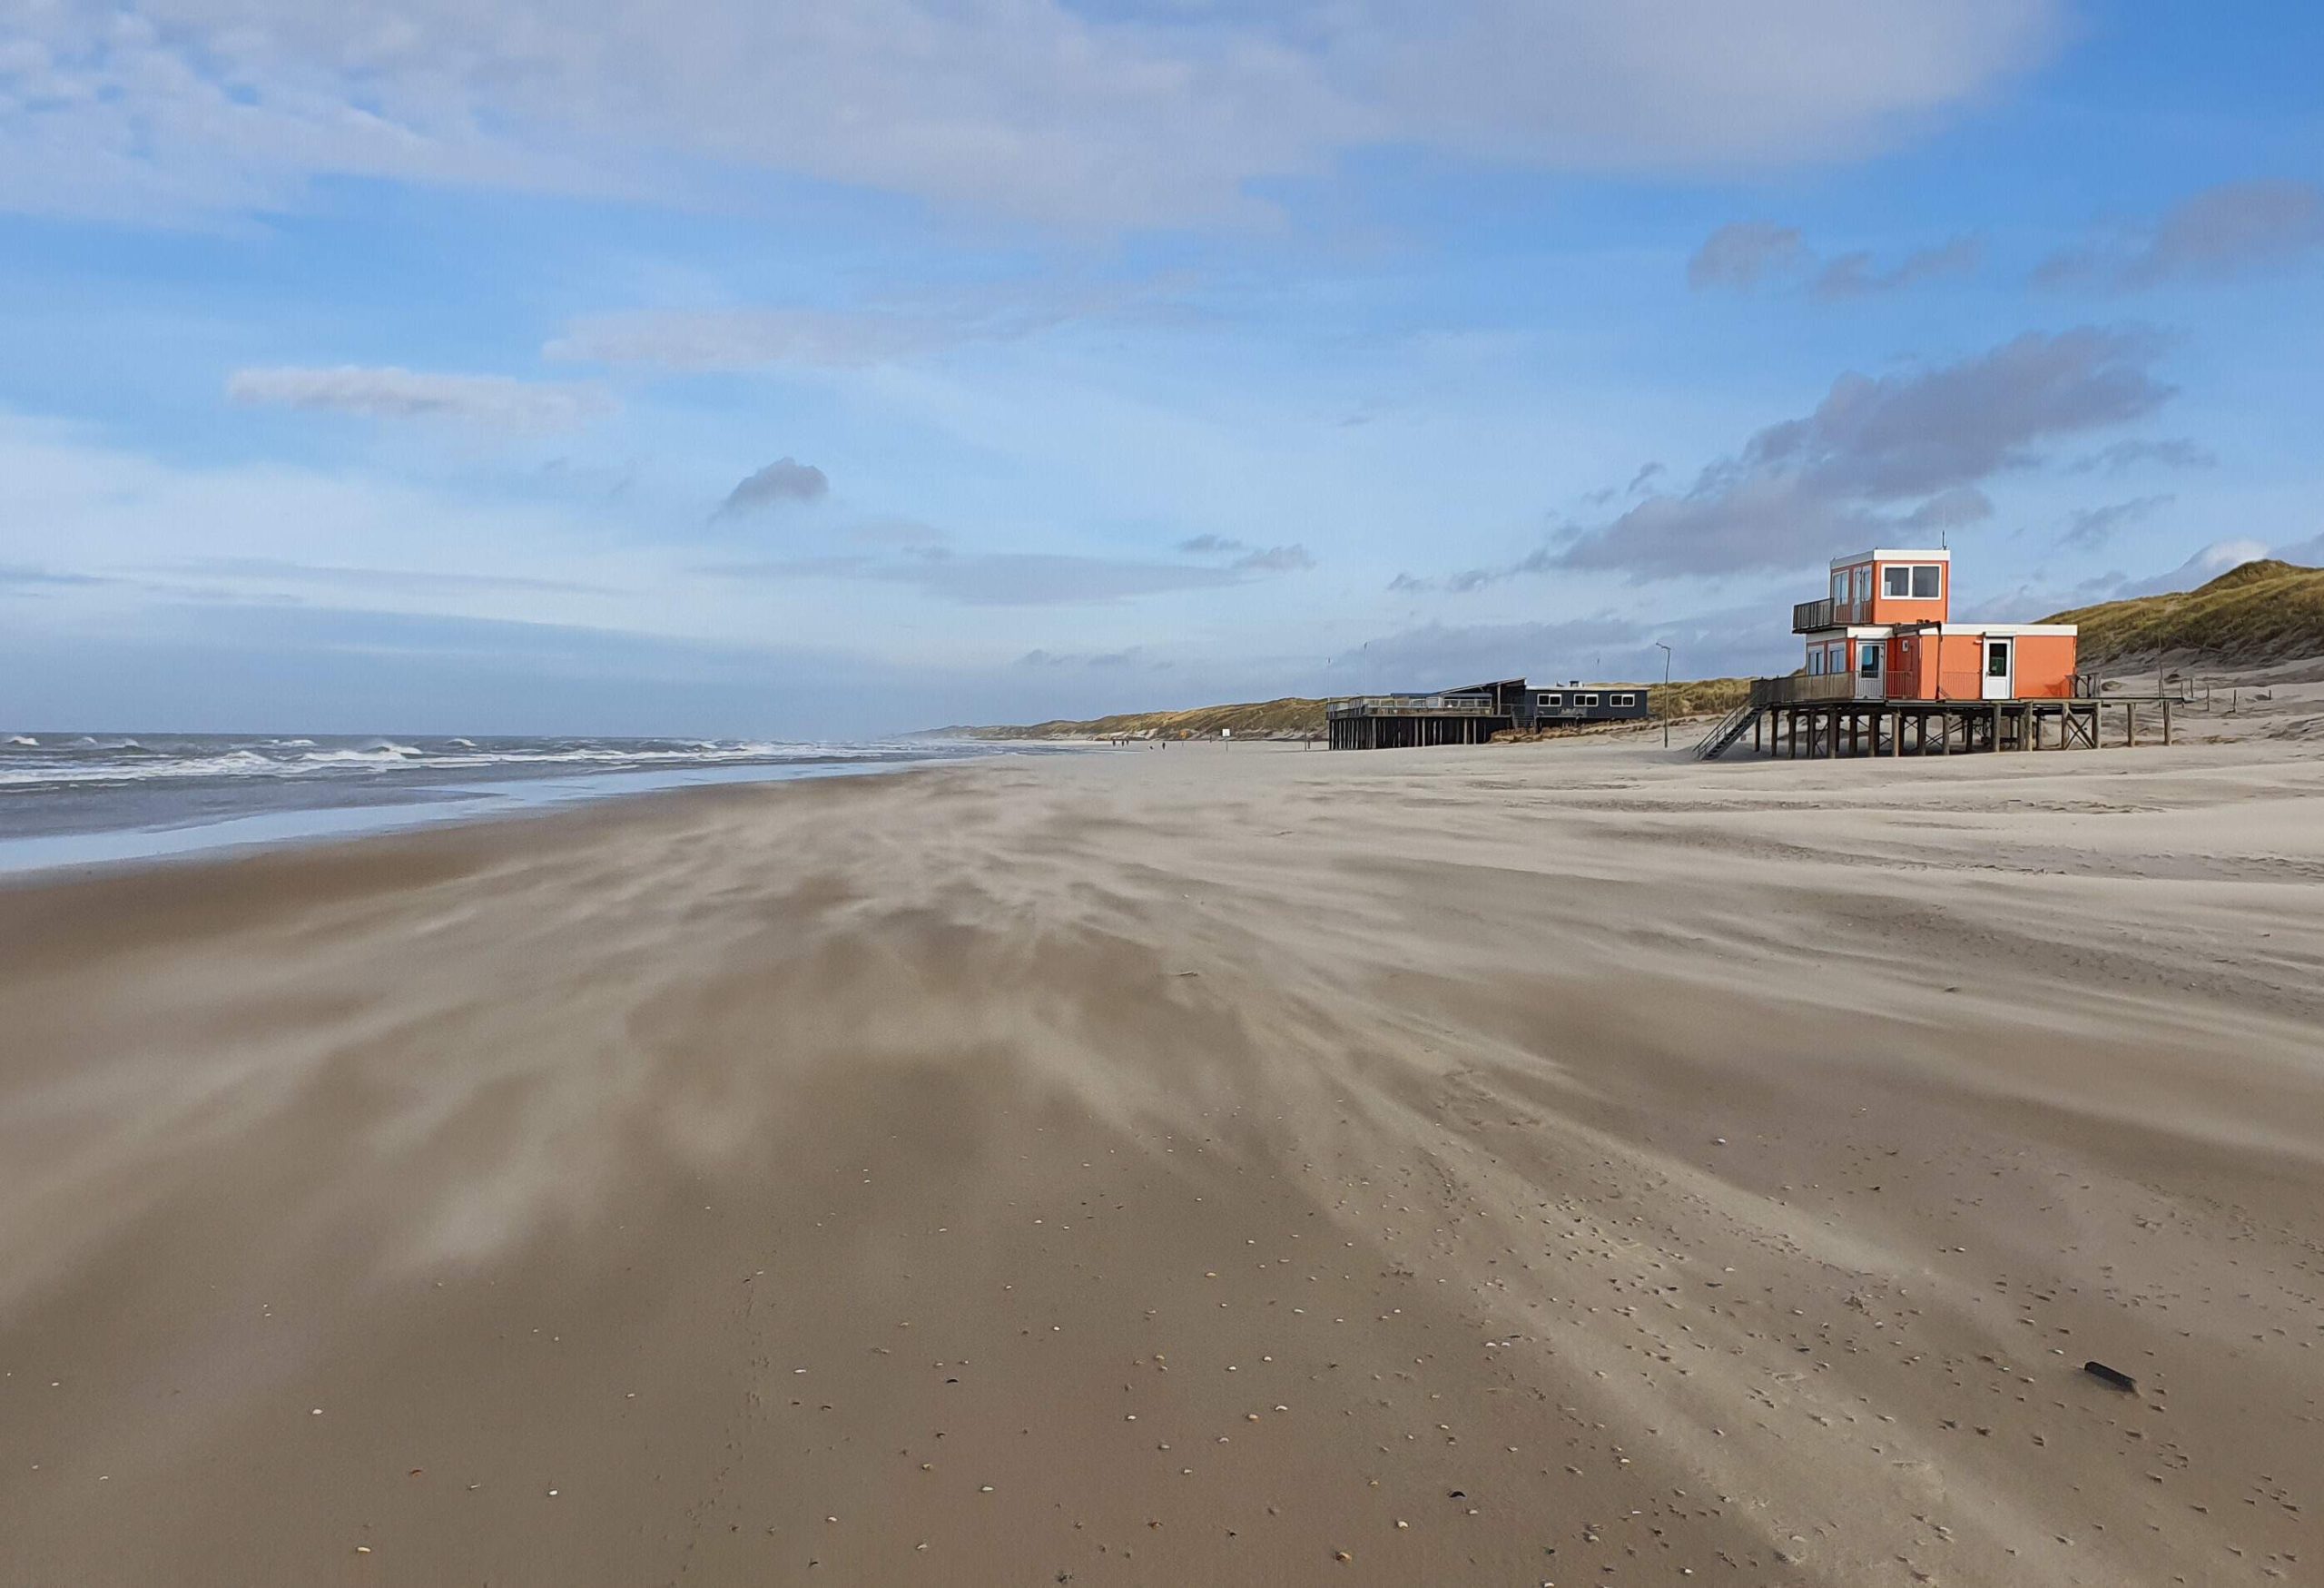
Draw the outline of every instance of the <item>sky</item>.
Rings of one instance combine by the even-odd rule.
[[[2290,1],[2196,7],[2112,0],[0,0],[0,729],[712,735],[814,738],[1504,677],[1638,677],[1711,676],[1792,666],[1789,604],[1820,595],[1829,557],[1876,545],[1952,547],[1958,615],[2013,618],[2196,582],[2260,554],[2324,564],[2324,9]]]

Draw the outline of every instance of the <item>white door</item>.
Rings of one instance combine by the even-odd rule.
[[[1856,660],[1855,698],[1861,700],[1884,700],[1886,696],[1885,675],[1886,642],[1877,640],[1856,641]]]
[[[1982,697],[1990,700],[2007,700],[2015,698],[2014,656],[2014,638],[2004,636],[1986,636],[1983,641],[1984,657]]]

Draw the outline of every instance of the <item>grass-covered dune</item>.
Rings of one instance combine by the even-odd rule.
[[[2191,591],[2115,601],[2059,613],[2046,621],[2081,626],[2080,659],[2084,668],[2156,656],[2181,656],[2234,666],[2250,666],[2324,654],[2324,570],[2270,559],[2248,562]]]

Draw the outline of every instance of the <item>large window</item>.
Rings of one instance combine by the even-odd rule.
[[[1635,705],[1635,695],[1624,693],[1612,695],[1610,698],[1610,705],[1615,707],[1628,707]]]
[[[1872,567],[1868,565],[1857,567],[1854,571],[1855,601],[1859,607],[1871,600],[1872,589]]]
[[[1848,599],[1849,576],[1846,569],[1834,571],[1831,577],[1831,598],[1836,605],[1846,605]]]
[[[1826,664],[1825,648],[1820,645],[1810,648],[1807,656],[1807,674],[1812,676],[1824,676]]]
[[[1576,695],[1573,698],[1573,703],[1577,707],[1594,708],[1599,705],[1599,697],[1596,694],[1585,693]]]
[[[1857,672],[1860,678],[1878,678],[1881,674],[1884,646],[1880,641],[1870,641],[1860,644]]]
[[[1888,599],[1935,600],[1941,597],[1943,564],[1892,564],[1883,568],[1883,594]]]

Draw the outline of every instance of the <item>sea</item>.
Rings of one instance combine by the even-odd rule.
[[[544,812],[586,802],[680,787],[863,774],[969,758],[1042,751],[938,740],[836,743],[674,738],[176,734],[0,731],[0,874],[192,856],[225,849],[323,840],[480,817]]]

